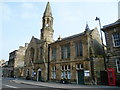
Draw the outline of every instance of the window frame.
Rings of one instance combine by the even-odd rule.
[[[120,73],[120,69],[119,71],[120,65],[120,57],[118,58],[116,58],[116,65],[117,73]],[[119,64],[117,63],[118,61],[119,59]]]
[[[61,59],[66,59],[70,58],[70,52],[71,54],[70,49],[70,44],[68,43],[69,44],[62,45],[61,48]]]
[[[51,79],[56,79],[56,66],[52,66],[51,69]]]
[[[116,46],[115,42],[117,41],[114,36],[115,34],[119,34],[118,36],[120,37],[120,34],[119,32],[115,32],[117,33],[113,33],[112,36],[113,43],[113,47],[120,47],[120,44],[119,45]],[[120,40],[119,42],[120,43]]]
[[[83,55],[83,45],[82,41],[76,41],[75,44],[75,57],[82,57]]]
[[[57,49],[56,48],[52,48],[52,50],[51,55],[52,53],[51,57],[52,55],[51,60],[56,60],[57,53]]]

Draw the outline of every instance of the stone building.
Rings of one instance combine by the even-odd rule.
[[[105,34],[106,42],[107,46],[106,44],[107,48],[107,62],[106,65],[107,63],[107,68],[114,68],[115,69],[115,73],[117,78],[116,78],[118,83],[119,80],[120,82],[120,19],[117,20],[117,21],[111,24],[104,26],[103,26],[102,30],[103,30]]]
[[[9,70],[8,71],[8,77],[14,77],[14,63],[16,56],[16,54],[17,50],[12,51],[14,52],[9,53],[9,57],[8,66]]]
[[[26,48],[27,50],[27,45],[29,44],[25,43],[25,46],[20,46],[18,50],[16,52],[16,56],[14,62],[14,77],[23,77],[24,67],[25,54]]]
[[[0,67],[3,67],[5,62],[6,61],[2,59],[1,61],[0,59]]]
[[[6,61],[4,66],[2,68],[2,76],[4,77],[8,77],[9,75],[9,71],[10,69],[8,67],[8,61]]]
[[[39,81],[47,81],[49,80],[59,82],[63,79],[67,79],[69,83],[87,84],[91,84],[93,81],[97,84],[99,82],[100,76],[100,74],[99,76],[101,70],[104,70],[104,66],[102,54],[103,54],[102,48],[102,44],[100,38],[99,32],[98,32],[97,28],[90,30],[88,25],[86,25],[85,31],[82,33],[67,37],[62,39],[59,37],[57,41],[53,41],[53,32],[54,34],[53,25],[53,20],[52,13],[50,5],[50,4],[48,1],[44,14],[43,13],[42,24],[41,35],[40,39],[36,38],[33,36],[31,39],[30,43],[29,43],[25,53],[24,78],[29,79],[31,79]]]
[[[104,70],[104,62],[102,54],[103,54],[102,44],[99,33],[97,29],[98,28],[96,28],[92,30],[89,29],[88,25],[86,25],[85,31],[81,33],[71,36],[61,39],[59,36],[58,40],[50,44],[49,45],[49,79],[52,81],[61,82],[59,81],[64,81],[64,80],[69,83],[86,84],[99,84],[100,78],[100,71],[103,70]]]
[[[41,35],[40,39],[38,39],[33,36],[29,44],[28,43],[28,47],[25,53],[25,64],[24,69],[25,67],[24,74],[24,78],[29,79],[31,79],[39,81],[47,81],[48,79],[48,43],[49,45],[52,41],[53,43],[53,31],[54,33],[53,26],[53,20],[50,4],[48,1],[44,14],[43,13],[42,24],[43,22],[42,26],[41,33],[40,37]]]

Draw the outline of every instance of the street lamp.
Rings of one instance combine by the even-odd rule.
[[[102,45],[104,45],[103,42],[102,33],[101,29],[101,25],[100,18],[96,17],[95,21],[99,21],[100,30],[101,36]]]
[[[103,51],[104,57],[103,55],[104,61],[105,69],[106,71],[106,67],[105,56],[105,52],[104,47],[102,34],[101,25],[100,18],[96,17],[95,21],[99,21],[100,32],[101,36],[102,45]]]

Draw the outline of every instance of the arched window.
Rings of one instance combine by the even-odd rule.
[[[49,18],[47,18],[47,25],[49,22]]]
[[[31,48],[30,51],[30,58],[33,62],[34,58],[34,48]]]

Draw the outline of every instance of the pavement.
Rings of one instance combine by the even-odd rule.
[[[42,82],[38,81],[26,80],[18,79],[14,79],[13,82],[18,83],[26,84],[40,86],[48,87],[55,88],[115,88],[120,89],[120,87],[114,86],[106,86],[92,85],[85,85],[71,84],[65,84],[53,82]]]

